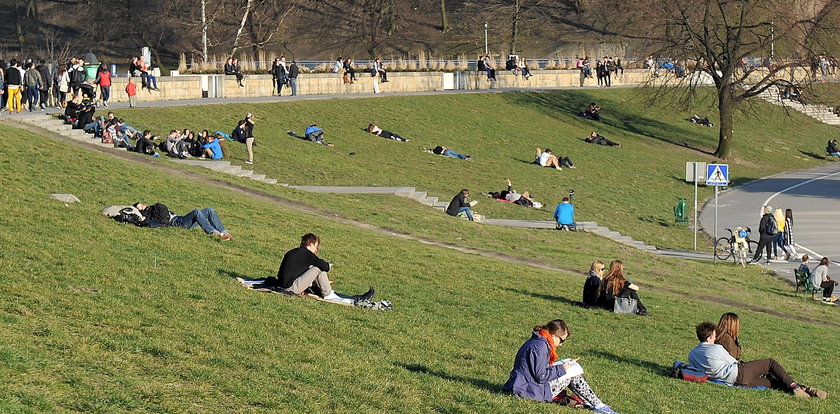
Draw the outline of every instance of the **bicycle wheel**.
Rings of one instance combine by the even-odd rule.
[[[718,260],[724,261],[728,259],[732,256],[732,246],[728,237],[720,237],[715,244],[715,249],[714,253]]]
[[[758,242],[756,241],[750,240],[748,244],[749,244],[749,252],[750,254],[754,254],[756,251],[758,247]]]

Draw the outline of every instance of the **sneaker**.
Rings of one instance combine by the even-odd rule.
[[[555,169],[557,170],[561,170],[563,169],[559,166],[556,166]]]
[[[370,301],[373,297],[375,293],[375,289],[374,288],[370,288],[367,292],[362,295],[358,296],[356,299],[357,302],[361,302]]]
[[[102,105],[107,108],[108,106],[107,102],[103,102]]]
[[[827,397],[827,392],[824,391],[816,388],[808,387],[804,387],[805,392],[811,397],[822,399],[826,399]]]
[[[610,407],[609,405],[604,404],[598,407],[596,407],[593,411],[594,413],[601,414],[619,414]]]
[[[793,395],[797,398],[809,398],[811,397],[805,389],[804,389],[800,386],[801,387],[797,387],[792,390]]]
[[[152,157],[156,158],[160,158],[160,154],[156,152],[153,155],[152,153]]]
[[[252,165],[253,163],[253,161],[249,160],[247,160],[243,161],[247,164]]]
[[[219,235],[219,238],[224,241],[227,241],[232,240],[232,236],[228,234],[224,233],[223,233]]]

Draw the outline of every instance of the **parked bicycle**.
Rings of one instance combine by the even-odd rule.
[[[724,261],[732,257],[735,264],[741,263],[744,268],[749,260],[749,255],[753,253],[758,246],[757,242],[749,239],[749,235],[752,230],[748,227],[738,227],[734,229],[726,228],[726,231],[730,232],[730,237],[722,237],[717,240],[715,244],[715,256],[720,260]]]

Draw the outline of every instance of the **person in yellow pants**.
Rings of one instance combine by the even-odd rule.
[[[9,86],[8,91],[8,96],[7,107],[10,113],[15,111],[16,107],[16,112],[20,112],[22,107],[21,101],[22,99],[22,95],[19,86]]]
[[[20,66],[19,62],[13,59],[10,63],[10,67],[6,71],[6,82],[8,90],[7,107],[10,113],[14,111],[20,112],[22,108],[21,102],[22,98],[22,93],[21,89],[22,81],[22,75],[19,68]]]

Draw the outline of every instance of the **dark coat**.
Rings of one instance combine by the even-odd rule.
[[[452,200],[446,209],[446,213],[451,216],[457,216],[461,208],[465,207],[469,207],[469,204],[466,202],[464,193],[459,192]]]
[[[548,341],[534,332],[531,338],[523,344],[517,353],[509,379],[503,386],[503,390],[519,397],[544,402],[551,402],[553,397],[551,390],[550,381],[559,378],[566,373],[562,365],[550,366],[548,361],[550,353]]]

